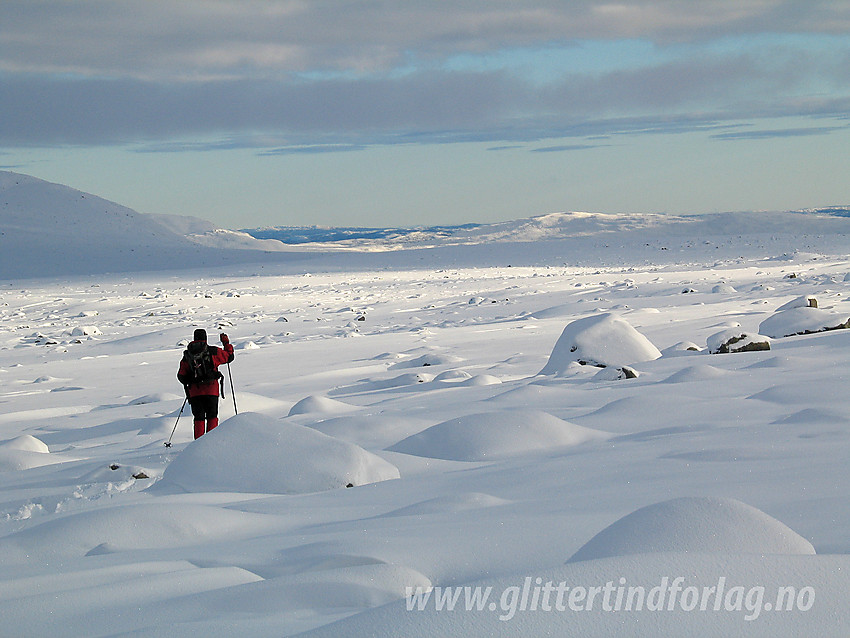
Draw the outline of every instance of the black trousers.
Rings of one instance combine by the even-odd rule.
[[[190,397],[189,401],[194,419],[197,421],[218,418],[218,413],[219,397],[215,395],[200,395],[202,396]]]

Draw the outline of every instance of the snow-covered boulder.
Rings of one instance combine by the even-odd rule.
[[[732,286],[728,284],[724,283],[716,284],[712,289],[712,293],[717,294],[732,294],[737,293],[737,290]]]
[[[783,555],[816,554],[811,543],[779,521],[758,509],[731,498],[697,497],[683,497],[644,507],[617,521],[596,535],[570,558],[570,562],[628,555],[667,552],[743,554],[779,554]]]
[[[777,312],[788,310],[794,308],[818,308],[818,303],[816,297],[809,295],[804,295],[788,302],[777,309]]]
[[[770,338],[761,334],[745,331],[740,328],[730,328],[714,334],[707,339],[707,349],[711,354],[728,353],[735,353],[753,351],[770,350]]]
[[[462,461],[478,461],[504,458],[540,449],[575,445],[589,441],[608,438],[607,433],[570,423],[545,412],[533,410],[508,410],[499,412],[474,414],[457,418],[435,425],[392,446],[390,450],[423,457]]]
[[[677,343],[661,351],[664,357],[686,356],[701,352],[702,349],[696,344],[689,341]]]
[[[190,444],[166,469],[158,486],[192,492],[234,492],[287,494],[317,492],[399,478],[398,469],[387,461],[353,444],[336,439],[312,429],[254,413],[243,413],[229,419],[210,432]]]
[[[631,379],[635,379],[640,376],[640,372],[629,366],[624,366],[616,368],[612,367],[607,367],[600,370],[592,377],[596,381],[615,381]]]
[[[567,325],[557,342],[546,365],[538,374],[545,375],[558,375],[566,373],[573,362],[601,367],[622,367],[626,365],[653,360],[662,356],[660,351],[644,336],[627,322],[609,313],[578,319]]]
[[[776,338],[805,334],[809,334],[838,329],[845,329],[850,328],[850,317],[818,308],[814,306],[792,306],[787,308],[781,309],[760,324],[759,331],[766,335]]]
[[[326,397],[315,395],[311,395],[297,402],[290,410],[288,416],[317,413],[318,414],[336,414],[353,411],[355,406]]]
[[[70,335],[74,337],[87,336],[93,336],[102,335],[101,331],[98,327],[89,325],[90,326],[79,326],[73,329]]]

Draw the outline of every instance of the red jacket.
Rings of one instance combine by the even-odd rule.
[[[188,395],[190,399],[197,396],[220,396],[219,383],[216,379],[200,384],[194,384],[189,382],[191,378],[191,370],[188,362],[184,359],[181,361],[177,377],[180,382],[188,388]],[[231,362],[234,358],[234,350],[232,344],[228,342],[220,348],[215,346],[208,346],[211,355],[212,361],[216,369],[223,364]]]

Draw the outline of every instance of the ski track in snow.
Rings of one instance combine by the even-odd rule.
[[[723,569],[749,586],[802,574],[826,600],[846,608],[850,482],[845,481],[850,455],[850,330],[772,339],[770,351],[711,355],[705,350],[709,337],[732,326],[752,331],[789,300],[813,294],[821,307],[850,318],[848,256],[810,237],[805,254],[771,253],[730,231],[723,257],[697,235],[656,238],[654,262],[642,237],[620,250],[616,266],[594,255],[601,238],[591,234],[576,262],[525,265],[514,260],[529,246],[475,246],[486,258],[477,267],[466,246],[449,253],[460,266],[427,268],[420,252],[373,253],[368,264],[334,255],[314,257],[307,272],[300,266],[217,268],[200,275],[178,271],[4,282],[0,303],[0,604],[4,635],[289,635],[315,630],[316,635],[394,635],[391,628],[417,635],[464,634],[463,614],[406,612],[404,587],[460,585],[480,581],[507,587],[530,575],[597,586],[621,576],[653,586],[655,575],[708,577]],[[780,521],[813,546],[818,555],[768,558],[615,556],[564,564],[597,534],[636,510],[679,497],[735,499]],[[187,407],[169,450],[164,447],[183,400],[175,376],[182,349],[195,326],[228,332],[238,351],[230,371],[246,433],[280,422],[321,432],[284,451],[285,439],[251,449],[250,439],[205,471],[207,484],[233,486],[231,491],[185,491],[187,463],[180,481],[161,480],[169,465],[192,443]],[[554,375],[540,375],[567,324],[603,312],[622,318],[666,355],[634,364],[638,378],[615,381],[590,366],[560,366]],[[703,614],[679,614],[633,626],[633,635],[651,635],[669,621],[684,635],[780,635],[792,631],[828,636],[837,610],[817,607],[806,613],[764,615],[749,623],[731,612],[707,625]],[[321,464],[329,436],[345,442],[338,450],[366,449],[351,456],[356,476],[378,476],[374,482],[316,492],[261,491],[303,461]],[[498,611],[480,626],[519,636],[594,627],[580,614],[526,614],[515,623],[497,621]],[[222,441],[239,434],[227,429],[234,408],[229,385],[221,403]],[[475,436],[453,429],[464,448],[445,449],[449,425],[472,423]],[[485,414],[493,414],[498,441],[487,441]],[[558,423],[583,434],[567,446]],[[654,545],[650,525],[639,530],[639,545]],[[47,453],[28,443],[28,434],[50,447]],[[656,246],[679,246],[676,259]],[[521,438],[538,421],[534,441]],[[673,348],[687,341],[701,351]]]

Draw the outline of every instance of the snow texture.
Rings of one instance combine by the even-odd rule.
[[[850,625],[850,482],[845,480],[850,454],[850,330],[810,331],[850,317],[850,218],[821,211],[753,212],[683,216],[570,212],[454,228],[343,232],[341,241],[285,245],[184,217],[149,217],[74,189],[0,171],[0,634],[11,636],[407,636],[843,636]],[[227,332],[239,349],[228,371],[219,428],[193,442],[191,413],[175,376],[182,353],[195,328]],[[607,584],[647,593],[679,588],[675,604],[613,613],[604,608]],[[597,593],[593,609],[545,611],[543,588],[549,583]],[[770,337],[770,351],[708,353],[719,333]],[[717,607],[681,609],[693,592],[717,592],[722,581],[725,595]],[[467,610],[462,597],[479,586],[492,592],[487,603]],[[454,612],[434,606],[450,585],[461,596]],[[793,587],[793,609],[777,608],[776,592]],[[433,595],[421,611],[405,598],[411,590]]]
[[[570,558],[571,562],[636,554],[670,552],[744,554],[815,554],[811,543],[780,522],[757,509],[731,498],[685,497],[641,508],[609,526],[595,536]]]
[[[770,341],[769,337],[756,333],[745,331],[741,328],[729,328],[713,334],[709,336],[706,343],[707,349],[711,354],[742,352],[752,349],[757,349],[770,350]]]
[[[288,494],[317,492],[399,478],[398,470],[388,462],[353,444],[338,440],[306,427],[284,422],[253,413],[243,413],[227,420],[214,430],[190,445],[167,467],[158,488],[177,488],[190,492],[239,492]]]
[[[605,367],[609,366],[620,367],[661,358],[661,352],[644,336],[624,320],[609,313],[604,313],[574,321],[566,327],[557,341],[546,365],[540,372],[541,375],[556,375],[565,373],[573,362],[578,362],[585,365]]]
[[[781,309],[760,324],[759,331],[771,337],[778,338],[846,328],[850,327],[850,315],[836,313],[814,307],[798,306],[793,306],[785,309]]]
[[[515,410],[492,413],[475,414],[457,418],[433,426],[396,444],[391,450],[419,456],[462,461],[481,461],[508,457],[536,450],[544,450],[573,445],[607,438],[607,434],[564,421],[545,412],[529,410]]]

